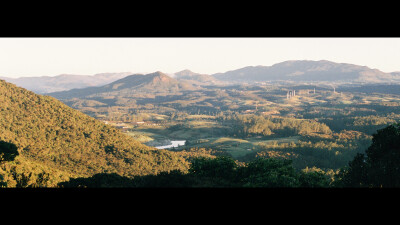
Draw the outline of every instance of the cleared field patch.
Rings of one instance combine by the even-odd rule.
[[[339,102],[342,104],[352,104],[353,102],[349,100],[343,100]]]
[[[244,139],[228,137],[219,137],[206,139],[202,139],[197,141],[190,142],[187,148],[195,147],[202,148],[210,148],[220,150],[229,153],[232,157],[237,158],[244,156],[250,152],[259,150],[263,145],[267,145],[269,143],[277,142],[278,144],[283,142],[288,143],[293,142],[297,143],[301,136],[292,136],[294,137],[274,138],[266,140],[254,137],[255,138],[246,138]]]
[[[213,121],[202,121],[204,120],[199,121],[193,120],[195,121],[189,121],[187,124],[193,128],[212,128],[218,126],[219,126],[217,122]]]
[[[208,147],[224,151],[228,153],[234,157],[234,158],[243,156],[247,154],[251,151],[255,149],[255,146],[250,142],[248,140],[235,138],[225,137],[219,137],[221,138],[216,138],[212,140],[211,140],[207,143],[205,143]]]
[[[127,132],[126,133],[126,134],[134,138],[140,142],[143,143],[149,142],[154,140],[154,138],[150,137],[154,135],[153,133],[142,132],[138,131],[129,131]]]
[[[249,141],[242,139],[233,138],[225,137],[221,137],[223,138],[219,138],[212,143],[214,144],[218,143],[231,142],[247,143],[249,142]]]
[[[275,138],[270,139],[266,140],[259,140],[253,139],[252,142],[255,145],[262,145],[269,144],[275,142],[278,144],[281,143],[288,143],[292,142],[296,143],[300,140],[301,136],[290,136],[292,137]]]
[[[199,128],[197,129],[190,128],[186,128],[188,129],[183,129],[171,132],[165,135],[171,138],[187,140],[192,139],[204,139],[210,137],[210,132],[209,134],[208,129],[203,129]]]
[[[188,119],[215,119],[215,116],[207,115],[190,115],[189,114]]]

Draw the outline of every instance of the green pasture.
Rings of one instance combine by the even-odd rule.
[[[293,136],[295,137],[275,138],[266,138],[268,137],[256,138],[257,137],[243,139],[228,137],[217,137],[206,139],[202,139],[194,141],[188,143],[187,148],[195,147],[200,148],[211,148],[217,150],[221,150],[226,152],[232,155],[232,157],[237,158],[246,155],[252,151],[256,151],[260,149],[260,144],[264,143],[265,144],[272,142],[283,143],[298,142],[301,136]]]

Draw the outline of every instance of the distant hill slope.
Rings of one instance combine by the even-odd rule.
[[[399,95],[400,93],[400,85],[396,84],[386,85],[382,85],[377,84],[373,85],[365,85],[357,87],[340,87],[336,89],[339,92],[360,92],[370,94],[374,93],[391,94]]]
[[[163,171],[187,168],[186,160],[166,150],[158,150],[144,145],[114,128],[67,106],[50,96],[42,96],[4,81],[0,79],[0,141],[12,144],[18,148],[19,155],[14,162],[0,163],[0,178],[9,182],[21,179],[33,179],[33,168],[37,171],[35,176],[50,176],[49,181],[62,180],[71,177],[87,177],[99,173],[116,173],[122,176],[132,177],[136,175],[153,174]]]
[[[371,69],[365,66],[356,65],[344,63],[337,63],[325,60],[316,61],[306,60],[291,60],[269,66],[251,66],[222,73],[213,74],[214,77],[220,80],[227,81],[245,82],[266,81],[283,80],[290,81],[327,81],[334,82],[339,81],[362,82],[389,82],[396,78],[392,74],[383,72],[376,69]]]
[[[207,85],[219,83],[219,80],[218,80],[214,77],[210,75],[195,73],[191,71],[186,69],[186,70],[181,71],[174,74],[174,78],[178,80],[185,81],[189,82],[196,85]]]
[[[78,97],[84,97],[95,94],[112,93],[119,93],[142,92],[171,92],[189,90],[195,90],[196,88],[191,84],[187,82],[183,81],[179,81],[161,72],[155,72],[147,75],[137,74],[131,75],[113,82],[109,84],[99,87],[92,87],[80,89],[73,89],[68,91],[60,92],[49,93],[48,95],[61,99],[71,98]]]
[[[395,79],[400,80],[400,72],[396,71],[397,72],[392,72],[391,74]]]
[[[51,76],[33,77],[28,77],[14,78],[2,77],[0,78],[6,81],[15,84],[20,87],[22,87],[37,93],[46,93],[69,90],[76,88],[83,88],[88,87],[99,86],[107,84],[132,74],[132,73],[125,72],[123,73],[104,73],[92,75],[70,75],[66,74],[50,77]]]

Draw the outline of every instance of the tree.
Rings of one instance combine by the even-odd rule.
[[[191,165],[189,169],[189,173],[197,177],[212,177],[218,179],[230,179],[234,176],[235,170],[237,166],[235,162],[231,157],[223,156],[218,156],[220,157],[212,158],[200,157],[193,160]]]
[[[339,184],[343,186],[358,187],[400,187],[400,123],[391,125],[379,130],[373,136],[372,143],[370,147],[366,150],[366,154],[357,154],[354,159],[350,162],[348,167],[342,170],[338,177],[340,181]]]
[[[16,145],[14,144],[3,141],[0,141],[0,163],[4,161],[12,161],[16,158],[15,157],[19,155]]]
[[[291,160],[282,160],[271,158],[259,158],[255,160],[250,162],[246,167],[242,167],[240,174],[242,178],[241,181],[244,187],[299,187],[299,178],[298,174],[293,167]]]
[[[365,154],[357,153],[353,160],[349,162],[349,166],[344,168],[340,170],[339,174],[336,176],[337,180],[334,184],[334,186],[339,186],[339,187],[343,186],[348,187],[368,187],[368,183],[367,166]]]
[[[166,172],[162,172],[156,175],[148,175],[140,177],[136,177],[133,181],[135,185],[135,187],[140,187],[163,188],[176,188],[189,187],[193,186],[193,184],[194,180],[186,174],[179,170],[171,170],[173,171]]]
[[[307,167],[307,168],[303,170],[300,174],[299,179],[300,183],[300,187],[313,188],[318,188],[329,187],[330,183],[329,175],[328,177],[321,169],[315,168],[316,167],[312,168],[311,169]]]
[[[1,176],[3,175],[0,175],[0,188],[2,188],[7,187],[7,183],[2,181],[5,179]]]
[[[108,174],[104,173],[100,173],[88,178],[83,177],[77,178],[72,178],[68,181],[58,183],[58,187],[67,188],[113,188],[130,187],[134,187],[134,184],[132,179],[125,177],[119,175],[115,173],[110,173]]]

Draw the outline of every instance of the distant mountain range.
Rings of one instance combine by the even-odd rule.
[[[143,74],[121,73],[109,73],[97,74],[92,76],[84,75],[62,75],[51,77],[47,76],[39,77],[28,77],[14,78],[0,77],[0,78],[37,93],[47,93],[81,89],[91,87],[102,87],[99,89],[93,88],[88,90],[95,92],[101,90],[118,90],[129,87],[136,88],[140,88],[141,90],[152,89],[154,85],[157,86],[156,90],[163,88],[182,89],[208,85],[218,85],[228,83],[245,83],[272,81],[332,82],[365,83],[369,84],[378,83],[400,83],[400,72],[385,73],[377,69],[373,69],[363,66],[345,63],[337,63],[325,60],[316,61],[306,60],[291,60],[268,66],[250,66],[222,73],[218,73],[209,75],[196,73],[186,69],[182,71],[170,74],[160,73],[164,77],[159,79],[158,86],[156,79],[152,84],[144,85],[150,77],[145,78]],[[122,79],[132,75],[136,76],[121,80]],[[162,86],[160,82],[166,82]],[[109,84],[112,86],[103,87]],[[122,82],[126,84],[118,84]]]
[[[371,69],[365,66],[356,65],[344,63],[337,63],[325,60],[316,61],[306,60],[291,60],[272,65],[273,66],[251,66],[222,73],[213,74],[213,76],[219,80],[233,82],[250,82],[275,81],[279,80],[286,81],[314,81],[318,82],[322,81],[327,82],[337,82],[341,81],[348,82],[378,83],[387,82],[400,82],[400,73],[385,73],[376,69]]]
[[[38,93],[47,93],[52,92],[63,91],[72,89],[77,88],[82,88],[94,86],[99,86],[107,84],[132,74],[128,72],[123,72],[121,73],[104,73],[92,75],[74,75],[64,74],[56,76],[27,77],[13,78],[4,77],[0,77],[2,79],[6,81],[35,92]]]

